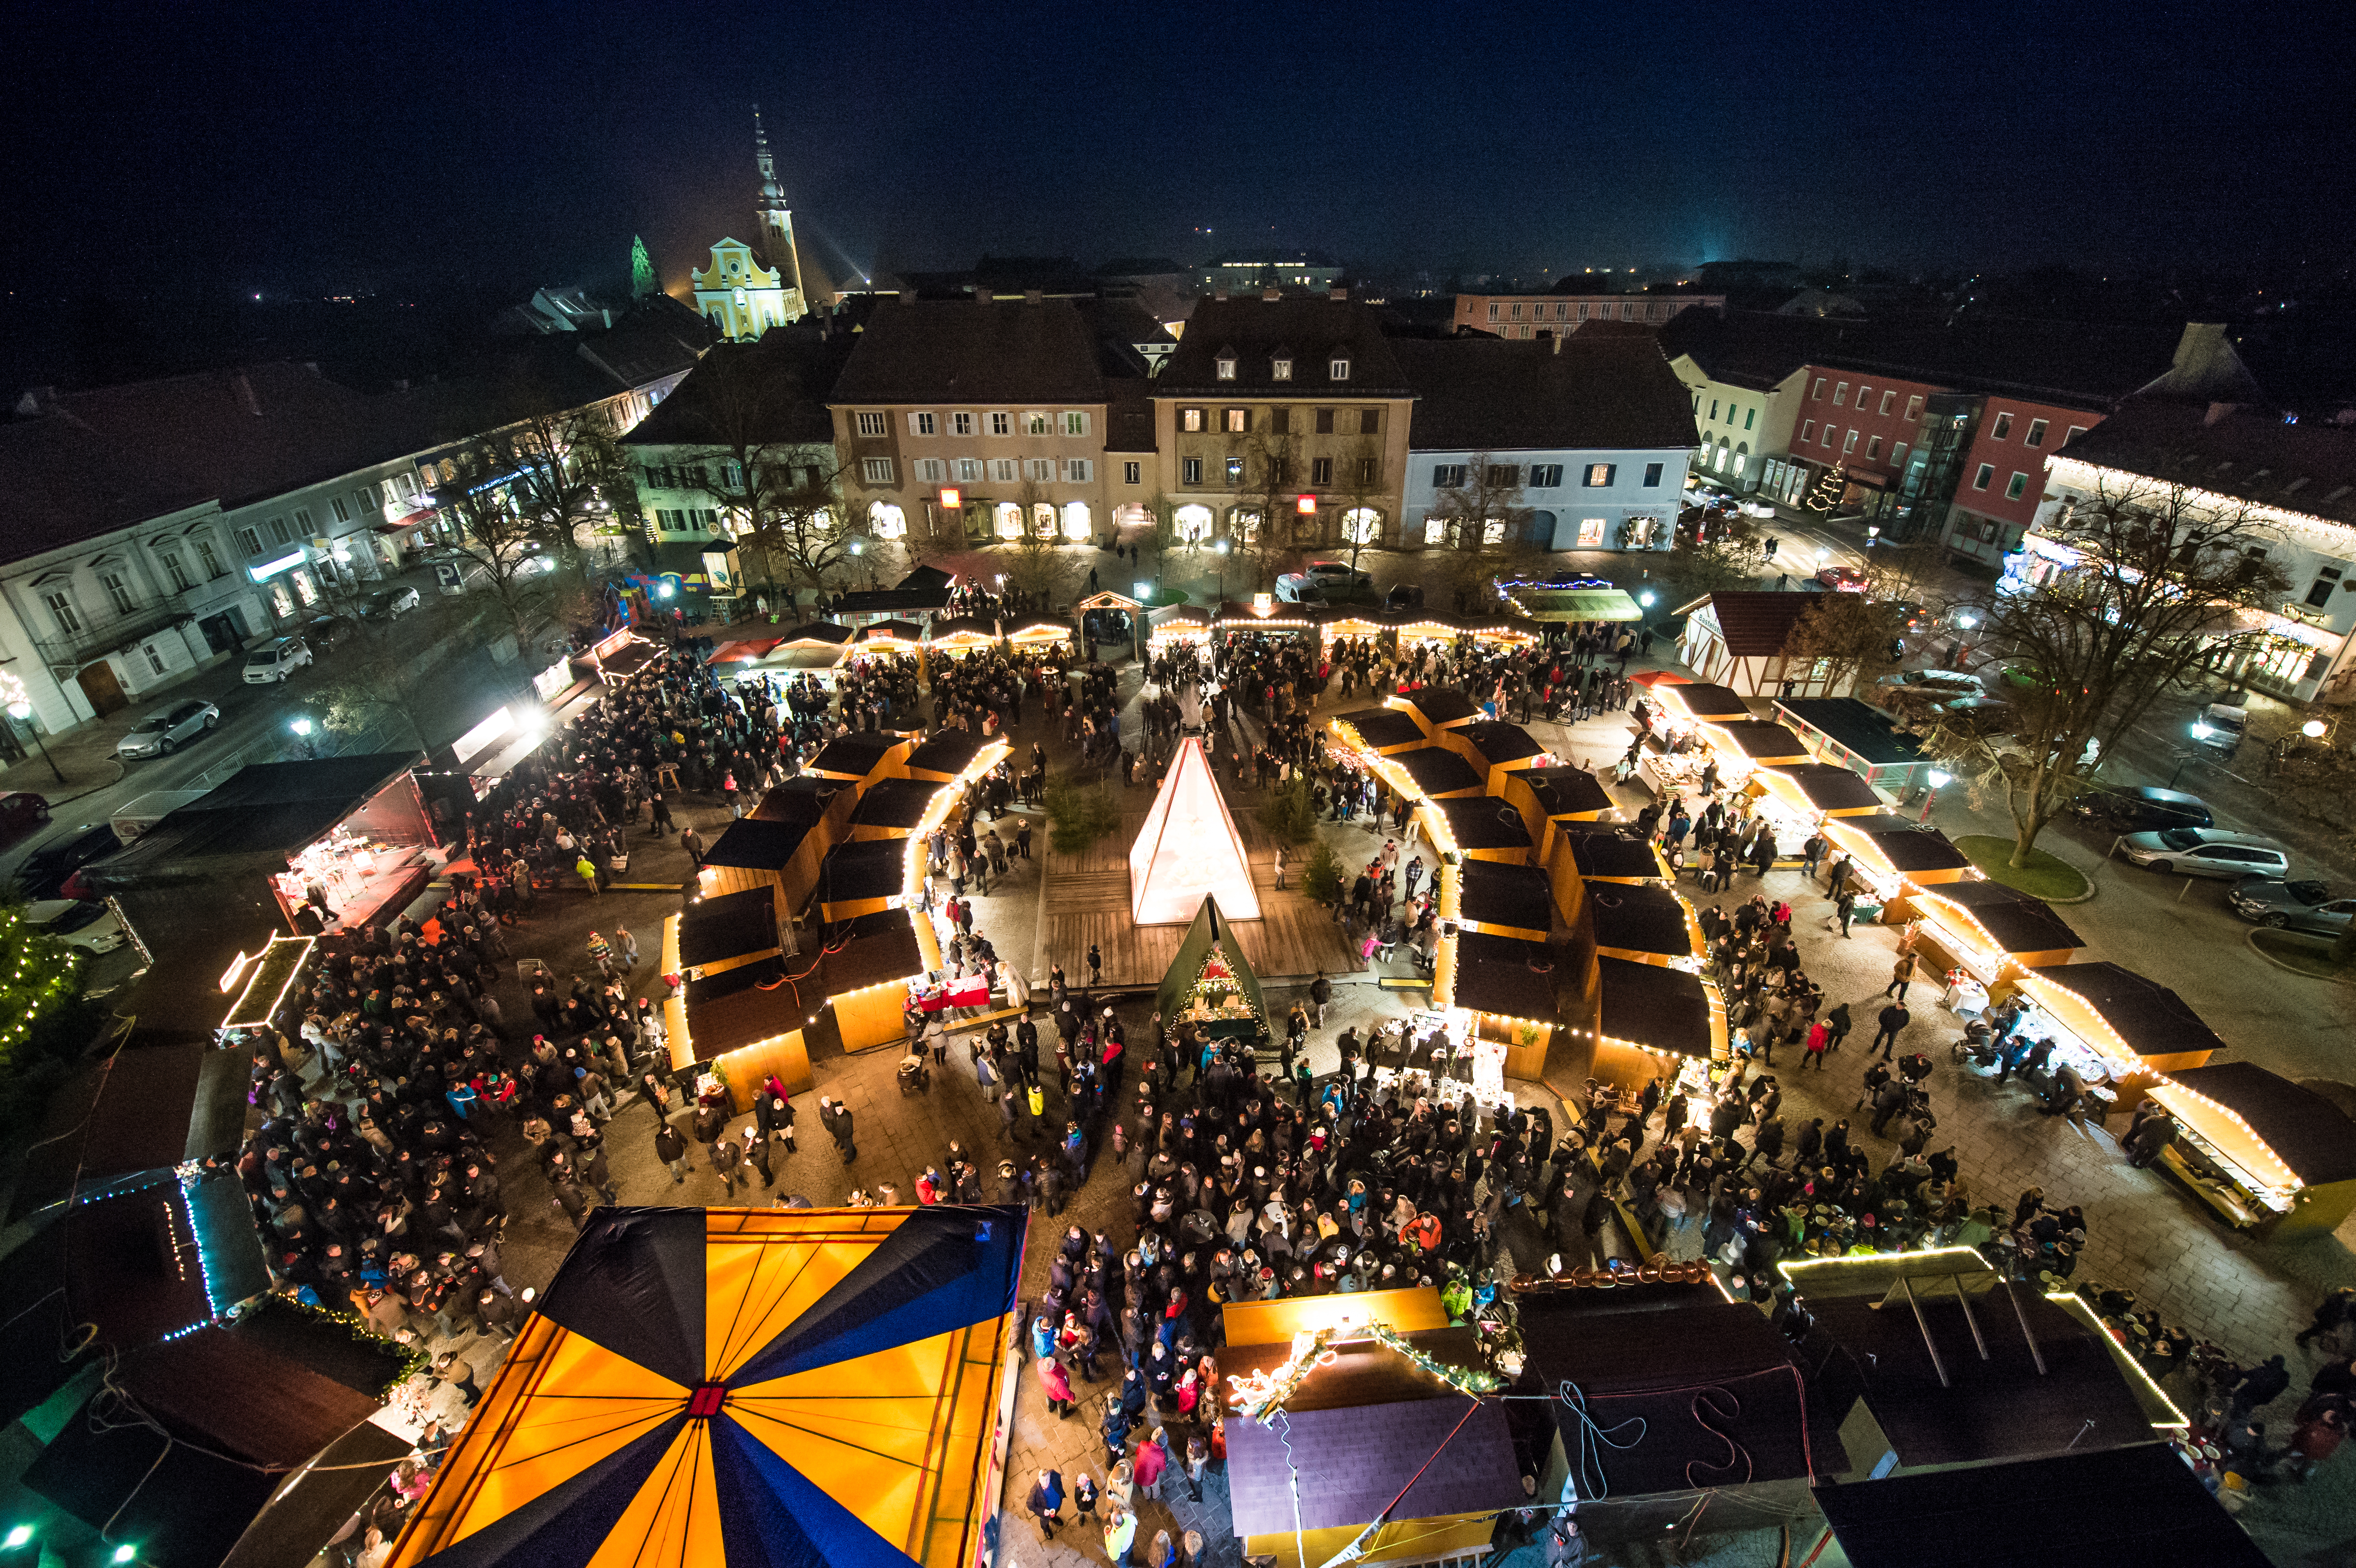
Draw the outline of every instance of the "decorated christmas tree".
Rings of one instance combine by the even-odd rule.
[[[1188,1023],[1199,1025],[1208,1036],[1248,1040],[1256,1045],[1271,1038],[1258,982],[1242,955],[1215,899],[1205,897],[1159,989],[1157,1003],[1166,1026],[1174,1030]]]
[[[634,299],[644,298],[658,292],[658,285],[650,257],[642,237],[634,236],[631,258],[631,294]]]

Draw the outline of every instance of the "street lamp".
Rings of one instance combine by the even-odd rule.
[[[2327,734],[2329,727],[2323,720],[2309,720],[2301,726],[2301,734],[2310,739],[2320,740]]]
[[[57,783],[63,784],[68,782],[53,758],[47,751],[41,730],[30,722],[34,709],[20,682],[11,674],[0,670],[0,691],[6,695],[6,711],[15,719],[27,724],[33,733],[37,747]]]
[[[1230,549],[1229,539],[1223,538],[1215,542],[1214,552],[1219,559],[1217,570],[1218,579],[1218,603],[1225,603],[1224,582],[1224,564]]]
[[[1939,790],[1952,781],[1950,775],[1937,769],[1931,769],[1926,775],[1929,788],[1918,823],[1926,822]]]
[[[316,759],[316,747],[312,738],[316,728],[313,720],[307,717],[299,717],[290,721],[289,728],[303,742],[306,757]]]

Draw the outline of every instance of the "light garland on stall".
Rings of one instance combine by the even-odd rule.
[[[1358,1326],[1344,1323],[1295,1333],[1287,1360],[1273,1368],[1229,1376],[1231,1405],[1244,1417],[1269,1424],[1268,1416],[1288,1403],[1312,1371],[1339,1360],[1334,1343],[1370,1339],[1404,1357],[1423,1372],[1440,1380],[1456,1392],[1476,1399],[1505,1388],[1505,1379],[1491,1371],[1439,1361],[1384,1324],[1373,1323]]]

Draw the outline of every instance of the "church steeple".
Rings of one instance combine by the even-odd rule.
[[[803,287],[801,270],[792,228],[791,213],[776,177],[774,160],[757,104],[755,105],[756,163],[761,180],[756,215],[765,257],[796,295],[788,310],[788,319],[799,318],[810,305]]]

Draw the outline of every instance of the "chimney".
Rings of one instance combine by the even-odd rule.
[[[1336,284],[1329,288],[1329,299],[1335,301],[1346,301],[1349,297],[1349,291],[1347,285]]]
[[[2220,422],[2240,407],[2237,403],[2229,401],[2211,401],[2203,421],[2204,426],[2212,426]]]
[[[256,395],[246,372],[240,372],[231,377],[232,384],[241,403],[248,413],[259,418],[262,413]]]
[[[1039,289],[1026,289],[1023,297],[1026,304],[1038,304],[1044,303],[1044,292]]]
[[[1281,289],[1276,286],[1269,286],[1264,288],[1261,293],[1261,299],[1265,302],[1273,302],[1281,299]]]

